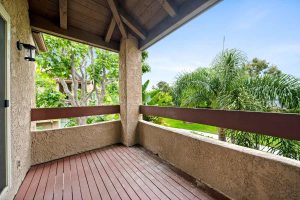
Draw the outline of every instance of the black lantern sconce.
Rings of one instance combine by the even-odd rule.
[[[24,47],[26,55],[24,58],[25,60],[30,61],[35,61],[35,55],[36,47],[32,45],[23,43],[22,44],[19,40],[17,43],[17,48],[18,50],[22,50]]]

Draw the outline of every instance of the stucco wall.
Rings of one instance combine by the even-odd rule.
[[[142,81],[141,52],[138,48],[138,40],[129,34],[127,39],[122,39],[120,49],[119,58],[119,73],[120,103],[120,114],[122,125],[122,143],[127,146],[131,146],[137,143],[137,136],[136,132],[139,116],[139,106],[142,102]]]
[[[152,124],[141,120],[138,125],[139,139],[140,144],[160,157],[178,168],[209,186],[231,198],[236,199],[300,199],[300,162],[290,159],[259,151],[250,149],[204,137],[195,135],[187,132]]]
[[[34,101],[35,97],[34,88],[35,90],[34,81],[35,64],[24,60],[24,51],[18,51],[16,47],[16,43],[19,39],[21,42],[34,44],[32,39],[29,21],[27,0],[0,0],[1,3],[10,16],[11,22],[11,47],[10,72],[11,114],[10,119],[11,117],[11,159],[11,182],[12,188],[10,188],[3,194],[2,199],[12,199],[17,191],[31,164],[31,160],[30,147],[31,143],[30,138],[30,109],[35,106]]]
[[[32,164],[41,163],[60,158],[95,149],[114,144],[121,142],[121,121],[113,121],[111,122],[105,122],[97,124],[67,128],[53,130],[43,131],[38,131],[32,132]]]

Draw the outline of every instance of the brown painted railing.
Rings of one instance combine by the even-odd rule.
[[[197,123],[205,124],[224,128],[237,130],[256,133],[288,139],[295,140],[300,140],[300,115],[296,114],[270,113],[257,112],[235,111],[216,110],[208,109],[177,108],[173,107],[142,106],[140,106],[140,113],[146,115],[163,117]]]
[[[76,117],[91,116],[98,115],[111,114],[115,114],[120,113],[120,106],[118,105],[114,105],[110,106],[97,106],[79,107],[75,107],[55,108],[37,108],[31,109],[31,121],[45,120],[52,119],[56,119],[67,118]]]

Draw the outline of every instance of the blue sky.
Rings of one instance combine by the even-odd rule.
[[[300,77],[300,0],[225,0],[207,11],[157,43],[148,49],[149,55],[148,62],[152,68],[151,72],[143,76],[143,82],[149,79],[152,86],[161,80],[173,83],[176,76],[181,72],[186,71],[190,71],[202,66],[209,66],[216,54],[222,50],[223,38],[225,35],[225,48],[236,48],[242,50],[247,56],[249,60],[255,57],[265,59],[269,62],[276,65],[285,73]]]

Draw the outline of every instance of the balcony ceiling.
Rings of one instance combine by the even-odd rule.
[[[33,31],[38,32],[46,33],[89,44],[98,47],[118,52],[119,51],[120,41],[122,37],[127,37],[129,33],[137,37],[139,41],[139,46],[142,51],[193,18],[206,10],[221,0],[125,0],[55,0],[28,0],[29,4],[30,23]]]

